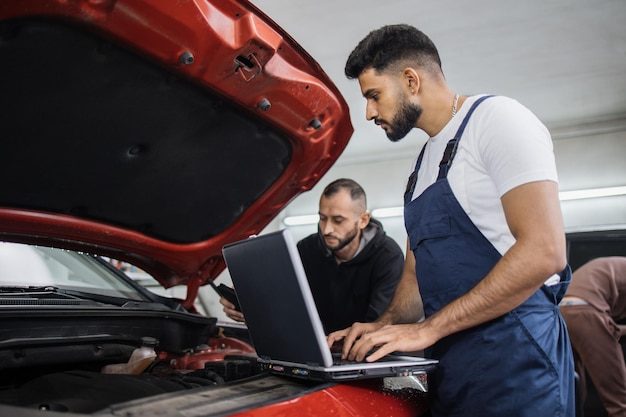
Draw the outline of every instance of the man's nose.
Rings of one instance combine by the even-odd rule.
[[[374,105],[367,103],[366,108],[366,118],[368,121],[371,120],[375,119],[378,115],[378,113]]]
[[[332,232],[333,230],[333,228],[331,222],[325,222],[322,229],[323,234],[326,235]]]

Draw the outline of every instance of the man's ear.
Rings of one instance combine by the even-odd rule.
[[[367,227],[369,223],[371,218],[371,213],[370,215],[369,211],[365,211],[359,216],[358,227],[362,230]]]
[[[408,67],[402,71],[403,84],[407,89],[410,94],[412,95],[418,92],[421,84],[421,80],[418,72],[414,68]]]

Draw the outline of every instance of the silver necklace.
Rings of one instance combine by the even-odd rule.
[[[457,94],[455,94],[453,102],[452,113],[452,117],[454,117],[457,111],[457,105],[459,97],[459,95]]]

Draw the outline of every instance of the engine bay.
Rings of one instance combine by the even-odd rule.
[[[14,359],[29,358],[28,365],[0,373],[0,404],[10,405],[40,410],[85,413],[93,413],[113,405],[156,395],[202,387],[216,386],[258,375],[259,370],[253,348],[246,343],[232,337],[214,337],[204,344],[180,353],[174,353],[156,349],[157,355],[143,372],[137,375],[103,373],[102,369],[111,361],[127,361],[137,346],[133,344],[116,344],[60,346],[47,348],[17,349],[13,351]]]

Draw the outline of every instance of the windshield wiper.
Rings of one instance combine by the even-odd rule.
[[[0,286],[0,293],[6,296],[11,295],[38,294],[48,294],[55,293],[59,290],[57,287],[50,285],[46,286]]]
[[[110,304],[120,306],[126,304],[129,300],[125,298],[109,296],[74,290],[60,288],[52,285],[46,286],[6,286],[0,287],[0,297],[5,298],[9,297],[22,298],[26,297],[31,299],[46,300],[66,301],[77,300],[81,301],[86,300],[103,304]]]
[[[50,285],[48,286],[0,286],[0,304],[12,304],[11,300],[19,299],[21,304],[25,302],[30,305],[45,304],[61,304],[65,303],[70,304],[101,304],[111,305],[119,307],[130,308],[160,310],[172,310],[168,306],[148,300],[137,300],[120,297],[111,296],[61,288]]]
[[[91,305],[97,305],[93,300],[86,300],[80,297],[65,294],[57,287],[50,285],[45,286],[0,286],[0,305]]]
[[[90,293],[66,289],[58,289],[59,293],[96,301],[102,303],[115,305],[121,307],[130,308],[170,310],[170,308],[162,304],[149,301],[131,299]]]

